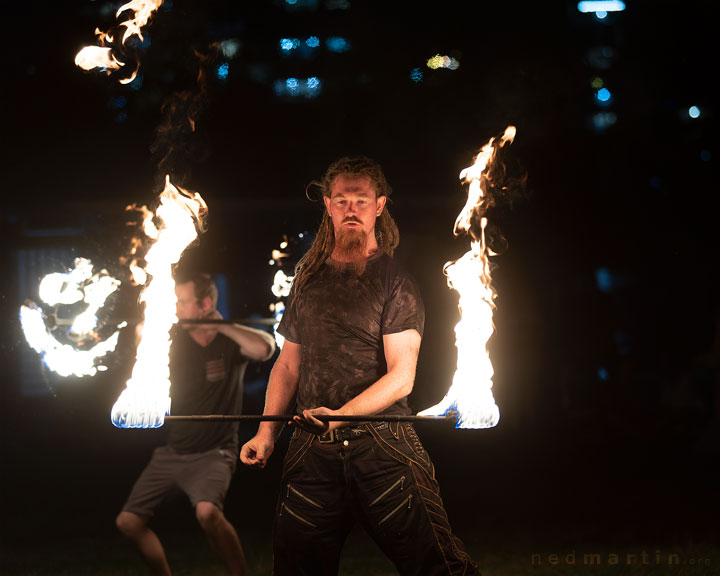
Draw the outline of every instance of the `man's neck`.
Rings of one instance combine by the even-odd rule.
[[[202,347],[207,347],[214,340],[217,335],[217,330],[211,330],[195,328],[187,331],[189,335],[196,343]]]

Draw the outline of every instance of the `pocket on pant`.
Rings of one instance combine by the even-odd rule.
[[[293,518],[304,525],[313,528],[317,528],[317,525],[304,516],[297,512],[291,508],[285,503],[282,503],[280,509],[280,516],[283,516],[285,514]]]
[[[378,521],[378,527],[383,525],[400,514],[402,512],[405,510],[409,511],[412,507],[413,499],[413,494],[408,494],[408,496],[401,501],[401,502]]]
[[[284,461],[282,474],[283,476],[289,472],[303,457],[312,443],[314,436],[307,433],[302,433],[296,437],[293,435],[288,447]]]

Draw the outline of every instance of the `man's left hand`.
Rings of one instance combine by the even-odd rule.
[[[297,415],[293,417],[293,424],[307,432],[318,435],[322,435],[333,429],[337,428],[343,424],[337,421],[330,422],[320,420],[315,416],[320,415],[337,415],[338,411],[323,407],[313,408],[315,409],[304,410],[302,416]]]

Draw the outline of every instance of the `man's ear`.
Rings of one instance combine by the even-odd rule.
[[[386,204],[387,198],[388,197],[384,195],[377,198],[377,207],[376,216],[380,216]]]
[[[332,214],[330,208],[331,203],[331,199],[327,196],[323,196],[323,200],[327,210],[328,214],[332,217]]]
[[[212,307],[212,302],[211,297],[207,296],[200,301],[200,306],[202,310],[206,312],[210,310]]]

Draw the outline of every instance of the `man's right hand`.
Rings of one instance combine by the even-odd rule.
[[[248,466],[261,469],[264,468],[268,460],[274,449],[274,441],[272,437],[265,434],[258,434],[242,446],[240,453],[240,459],[242,463]]]

